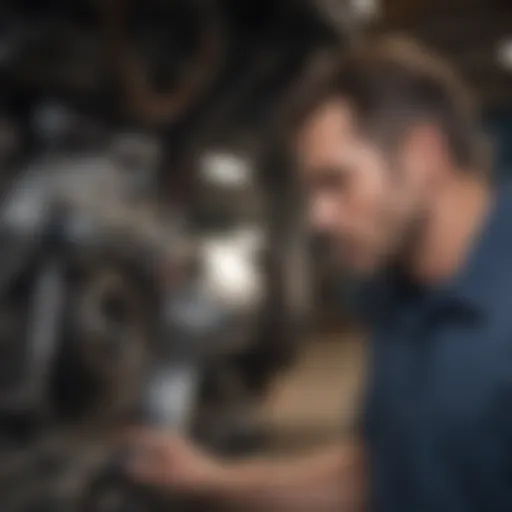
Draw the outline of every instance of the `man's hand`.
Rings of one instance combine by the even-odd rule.
[[[159,487],[181,494],[204,498],[213,501],[217,510],[270,511],[319,512],[360,511],[364,501],[364,468],[359,446],[334,446],[318,454],[279,463],[267,460],[225,465],[201,452],[185,440],[165,433],[139,432],[133,437],[135,452],[128,469],[129,475],[138,482]]]
[[[145,431],[132,435],[134,451],[127,468],[129,476],[139,483],[165,488],[180,494],[191,494],[198,495],[213,492],[222,479],[224,472],[222,464],[196,448],[184,438],[174,437],[168,433]]]

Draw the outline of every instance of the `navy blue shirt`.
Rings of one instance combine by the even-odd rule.
[[[370,512],[512,512],[512,191],[510,187],[497,194],[493,210],[462,271],[450,284],[438,289],[423,290],[394,278],[391,286],[387,286],[376,318],[372,347],[372,369],[365,418],[365,434],[369,455],[373,507]]]

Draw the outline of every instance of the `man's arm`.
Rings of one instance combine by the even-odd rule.
[[[365,493],[364,487],[365,481],[362,452],[359,447],[338,445],[322,451],[321,453],[280,463],[268,461],[255,462],[229,466],[219,473],[219,479],[212,490],[212,499],[225,510],[280,512],[358,512],[362,510]]]
[[[209,457],[181,438],[173,438],[165,434],[146,433],[136,439],[139,449],[129,471],[136,481],[203,499],[218,511],[271,512],[357,512],[362,511],[365,492],[365,472],[362,449],[356,445],[334,446],[320,453],[301,458],[291,459],[285,462],[259,461],[244,463],[228,463]]]

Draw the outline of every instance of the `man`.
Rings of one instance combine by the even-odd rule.
[[[314,227],[329,234],[345,263],[362,274],[379,277],[371,294],[372,368],[360,438],[354,445],[327,448],[324,453],[275,465],[263,462],[227,464],[204,455],[182,441],[149,432],[136,439],[143,449],[131,468],[133,477],[139,481],[199,495],[210,501],[212,510],[310,511],[471,512],[512,511],[512,248],[512,194],[506,189],[494,192],[488,173],[489,164],[478,122],[478,114],[448,66],[411,43],[390,40],[373,43],[338,62],[312,95],[298,122],[296,147],[308,194],[308,206]]]

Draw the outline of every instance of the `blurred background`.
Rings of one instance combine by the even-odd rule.
[[[1,0],[0,5],[0,502],[2,511],[129,511],[159,510],[156,498],[131,487],[116,470],[120,455],[113,431],[135,422],[180,432],[224,457],[297,452],[350,434],[357,418],[365,371],[364,327],[357,324],[354,313],[358,284],[332,261],[326,247],[308,231],[303,214],[303,192],[291,158],[282,142],[281,120],[308,70],[321,58],[381,31],[411,35],[447,55],[472,86],[484,106],[482,119],[496,150],[495,172],[503,180],[512,163],[512,4],[507,0],[113,0]]]

